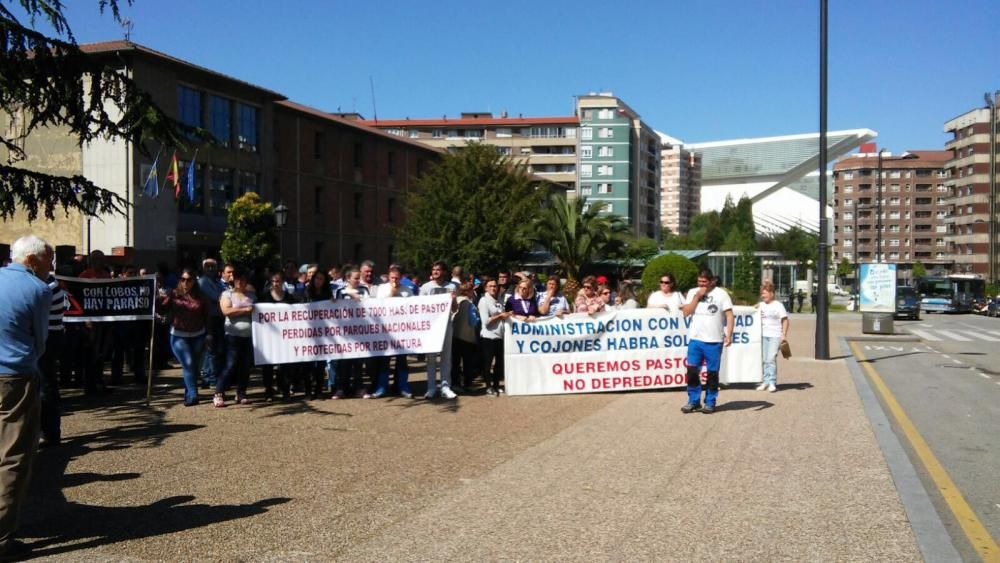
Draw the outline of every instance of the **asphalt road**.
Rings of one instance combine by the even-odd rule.
[[[924,315],[920,321],[896,321],[896,333],[912,333],[920,342],[874,341],[856,343],[887,386],[978,519],[996,542],[1000,537],[1000,426],[1000,320],[970,315]],[[964,559],[974,561],[980,558],[924,463],[917,457],[917,450],[904,434],[895,419],[893,427],[907,451],[957,548]]]

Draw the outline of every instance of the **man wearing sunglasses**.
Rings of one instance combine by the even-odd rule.
[[[710,269],[703,269],[698,275],[697,281],[698,287],[690,289],[682,310],[684,315],[692,317],[688,333],[689,339],[687,361],[687,381],[688,401],[681,409],[684,414],[699,410],[708,415],[715,411],[719,387],[719,373],[723,348],[731,345],[735,322],[732,302],[727,292],[716,285],[716,279]],[[704,407],[701,402],[702,388],[699,369],[704,361],[707,365],[707,376]]]

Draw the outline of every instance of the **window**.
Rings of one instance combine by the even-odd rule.
[[[178,85],[178,116],[180,121],[185,124],[194,127],[201,127],[201,94],[196,90],[183,86]]]
[[[852,207],[853,205],[853,200],[849,199],[845,199],[844,202],[844,206],[847,207]]]
[[[240,103],[238,104],[239,126],[239,132],[237,148],[253,152],[257,152],[258,146],[258,133],[257,129],[258,111],[256,107]]]
[[[613,109],[609,109],[605,108],[606,109],[600,109],[598,113],[598,119],[612,119],[615,117],[615,113]]]
[[[891,239],[887,242],[889,242],[889,246],[899,247],[899,239]]]
[[[581,158],[588,159],[592,158],[593,154],[593,146],[581,146]]]
[[[512,155],[512,147],[509,147],[500,146],[496,147],[498,153],[496,154],[509,156]]]
[[[395,172],[394,152],[390,151],[387,154],[387,172],[389,176],[393,176]]]
[[[612,187],[610,183],[603,183],[598,185],[598,194],[612,194]]]
[[[843,244],[844,247],[852,247],[853,245],[853,240],[849,239],[844,239]]]
[[[212,170],[211,175],[210,205],[212,215],[217,216],[226,216],[228,204],[233,200],[233,188],[232,169],[219,167]]]
[[[252,172],[245,171],[239,174],[239,186],[240,190],[238,195],[242,195],[251,192],[257,192],[259,183],[259,174]]]
[[[855,190],[853,190],[853,185],[845,185],[843,189],[844,193],[851,193]]]
[[[419,131],[415,129],[412,129],[408,131],[408,135],[410,139],[415,139],[419,138]]]
[[[363,165],[363,144],[360,142],[355,142],[353,146],[353,164],[354,168],[361,168]]]
[[[614,138],[614,130],[611,128],[604,127],[606,128],[600,128],[598,132],[598,138]]]
[[[353,193],[353,218],[360,219],[362,215],[363,203],[363,197],[361,193]]]
[[[845,233],[849,233],[853,232],[853,226],[851,225],[845,225],[843,230],[844,230]]]
[[[581,165],[581,174],[580,174],[582,178],[589,178],[593,176],[592,165],[586,164]]]
[[[889,205],[896,206],[900,205],[900,198],[898,197],[891,197],[889,201]]]
[[[226,98],[212,95],[211,98],[211,133],[222,146],[228,147],[231,143],[231,101]]]
[[[602,165],[598,167],[598,172],[597,172],[599,176],[609,176],[614,174],[613,166],[609,165]]]
[[[890,187],[889,186],[891,192],[899,192],[900,190],[900,185],[898,184],[891,184]]]
[[[584,196],[588,196],[592,195],[592,191],[593,187],[591,184],[582,184],[581,187],[581,195]]]
[[[313,208],[314,214],[318,215],[322,213],[323,207],[323,196],[322,198],[323,190],[323,186],[318,185],[314,187],[314,197]]]
[[[614,157],[614,151],[613,147],[609,146],[601,146],[599,149],[599,157]]]
[[[477,129],[468,129],[464,131],[464,138],[479,139],[483,137],[483,130]]]
[[[313,149],[314,158],[318,159],[322,157],[323,148],[324,142],[324,134],[321,132],[314,132],[314,145]]]
[[[443,131],[444,130],[438,129],[433,129],[432,132],[432,138],[435,139],[439,139],[443,137],[444,136]]]
[[[386,129],[386,133],[397,136],[401,137],[405,135],[405,130],[400,128],[388,128],[390,129]]]
[[[591,140],[593,136],[593,129],[590,127],[582,127],[581,130],[581,140]]]
[[[889,225],[888,229],[890,233],[896,233],[900,232],[900,228],[899,225]]]
[[[496,138],[508,138],[512,137],[512,128],[498,128],[496,131]]]
[[[576,128],[574,127],[568,127],[564,129],[565,137],[568,138],[576,138]]]
[[[396,197],[389,197],[387,200],[387,218],[389,222],[394,222],[396,219]]]
[[[843,217],[845,220],[849,220],[853,219],[854,214],[852,213],[854,212],[845,212],[843,216]]]
[[[843,173],[843,178],[846,180],[850,180],[854,178],[854,173],[850,171],[848,171]]]

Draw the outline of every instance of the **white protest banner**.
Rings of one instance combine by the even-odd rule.
[[[609,312],[598,315],[574,314],[560,318],[548,318],[532,322],[508,321],[505,330],[505,377],[507,394],[514,395],[580,393],[678,387],[686,385],[687,332],[689,320],[660,309],[635,309]],[[724,350],[720,379],[721,383],[758,382],[762,381],[760,315],[751,307],[733,307],[736,323],[732,345]]]
[[[447,327],[450,322],[451,295],[433,295],[423,297],[325,301],[297,305],[275,304],[258,304],[254,306],[252,329],[255,361],[258,365],[413,354],[441,352]]]

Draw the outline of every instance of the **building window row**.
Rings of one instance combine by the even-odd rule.
[[[259,111],[256,106],[238,102],[226,97],[212,94],[205,94],[195,89],[178,84],[177,95],[179,121],[192,127],[205,127],[202,109],[204,96],[208,97],[207,129],[221,146],[228,147],[235,145],[238,149],[254,152],[258,150],[258,134]],[[236,118],[234,139],[234,107]]]

